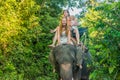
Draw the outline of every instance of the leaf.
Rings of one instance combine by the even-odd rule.
[[[114,71],[115,67],[114,65],[113,67],[109,67],[109,72],[110,74]]]

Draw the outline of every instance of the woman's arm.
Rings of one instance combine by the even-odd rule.
[[[68,37],[67,35],[68,38],[68,42],[66,43],[70,44],[71,40],[71,34],[69,29],[68,33]]]
[[[75,32],[76,34],[77,43],[78,45],[80,41],[79,38],[80,40],[80,35],[77,27],[76,26]]]
[[[60,28],[58,26],[56,30],[57,32],[57,33],[58,45],[60,44]]]

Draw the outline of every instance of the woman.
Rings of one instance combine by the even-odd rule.
[[[66,18],[67,26],[70,26],[70,15],[68,10],[64,10],[63,13],[63,18]],[[58,28],[59,27],[55,28],[57,29],[51,30],[51,33],[54,33],[55,31],[55,35],[53,39],[53,43],[50,45],[48,46],[51,47],[55,47],[55,44],[57,40],[57,35],[58,35],[56,31]]]
[[[57,31],[57,35],[58,45],[61,44],[72,44],[70,40],[71,38],[70,39],[71,34],[70,36],[70,30],[67,24],[67,19],[64,17],[63,17],[60,25],[58,26]]]
[[[57,35],[56,40],[58,40],[58,44],[56,45],[67,44],[72,44],[72,42],[70,40],[71,35],[70,34],[70,30],[68,26],[67,25],[67,21],[66,17],[63,17],[60,23],[60,24],[56,29],[56,35],[57,33],[56,37]],[[53,54],[51,52],[49,56],[50,61],[54,68],[55,67],[55,63],[54,60],[55,62]],[[52,70],[55,71],[55,70],[56,69]]]
[[[78,29],[77,25],[78,26],[79,25],[76,18],[74,16],[70,16],[71,22],[71,28],[70,26],[71,34],[72,38],[71,38],[74,44],[75,44],[79,45],[80,41],[79,39],[80,39],[79,35],[80,36]]]

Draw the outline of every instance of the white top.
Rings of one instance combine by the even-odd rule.
[[[68,40],[67,36],[65,31],[63,31],[60,37],[60,44],[66,44]]]

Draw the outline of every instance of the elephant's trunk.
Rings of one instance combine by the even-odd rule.
[[[63,80],[73,80],[72,65],[69,63],[63,63],[65,64],[61,64],[60,67],[60,75],[62,79]]]

